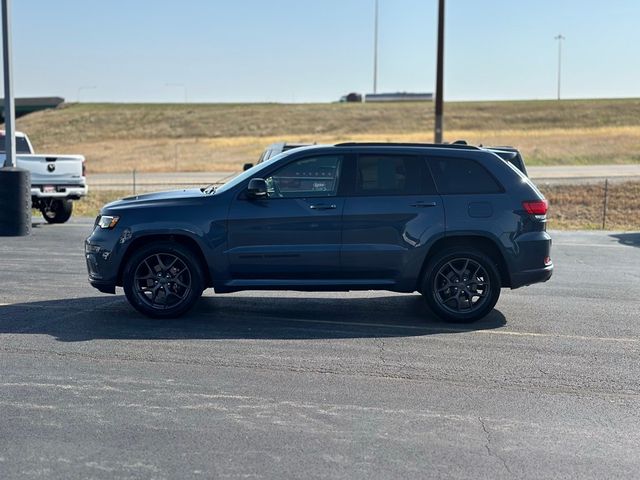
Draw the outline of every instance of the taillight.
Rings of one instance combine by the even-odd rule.
[[[82,176],[85,177],[86,177],[86,162],[84,159],[82,162]]]
[[[543,199],[544,200],[540,200],[526,201],[522,202],[523,207],[528,214],[535,215],[546,215],[548,208],[548,204],[547,200]]]

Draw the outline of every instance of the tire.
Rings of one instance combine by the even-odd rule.
[[[67,199],[60,200],[54,199],[41,207],[41,212],[44,218],[48,223],[55,224],[64,223],[68,221],[72,214],[73,205],[72,201]]]
[[[451,247],[436,254],[429,262],[425,270],[421,291],[431,309],[437,316],[446,321],[456,323],[470,323],[485,317],[494,307],[500,295],[501,281],[495,261],[483,252],[473,248],[457,247]]]
[[[177,243],[166,241],[150,243],[134,253],[128,260],[123,272],[123,286],[128,301],[137,310],[147,316],[154,318],[174,318],[182,315],[192,308],[200,297],[204,288],[204,277],[199,259],[189,248]]]

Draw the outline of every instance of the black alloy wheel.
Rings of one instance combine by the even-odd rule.
[[[445,320],[455,322],[471,322],[486,316],[494,307],[499,297],[501,285],[499,274],[494,261],[482,252],[472,249],[466,250],[458,248],[446,250],[437,254],[427,267],[422,292],[432,309],[437,315]]]
[[[169,318],[181,315],[191,308],[200,296],[203,289],[203,275],[197,256],[187,248],[180,244],[167,242],[157,242],[144,247],[133,255],[127,263],[123,276],[123,284],[127,298],[133,307],[145,315],[160,318]]]
[[[441,306],[455,314],[463,312],[472,312],[481,308],[488,299],[491,288],[491,283],[488,275],[482,265],[469,258],[456,258],[445,263],[438,271],[434,279],[435,298]]]

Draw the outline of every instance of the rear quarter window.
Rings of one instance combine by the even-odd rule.
[[[429,163],[439,194],[485,194],[502,193],[503,189],[486,168],[476,161],[471,159],[454,157],[455,158],[430,158]]]

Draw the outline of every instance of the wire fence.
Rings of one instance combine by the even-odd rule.
[[[229,174],[212,174],[212,177],[205,174],[175,174],[170,176],[174,178],[165,179],[165,176],[159,177],[157,175],[147,174],[140,175],[134,170],[129,174],[115,174],[106,179],[89,179],[89,187],[91,191],[113,191],[126,192],[134,195],[137,194],[163,190],[194,188],[205,187],[209,185],[220,186],[238,174],[238,172],[234,172]]]
[[[549,228],[562,228],[640,230],[640,181],[616,178],[597,181],[588,180],[581,183],[546,183],[542,180],[536,184],[549,201]],[[141,177],[135,171],[128,175],[120,175],[115,179],[89,182],[90,192],[104,200],[114,199],[122,196],[139,194],[163,190],[199,188],[204,187],[207,183],[218,186],[235,176],[238,172],[211,178],[203,177],[204,181],[198,181],[192,177],[176,175],[174,179],[160,181],[148,175]]]
[[[597,183],[573,184],[538,184],[539,188],[549,201],[549,228],[576,228],[614,230],[640,230],[640,181],[625,181],[606,179]]]
[[[212,182],[206,185],[202,182],[146,182],[142,183],[122,182],[92,182],[88,185],[91,191],[112,191],[125,192],[133,195],[157,191],[179,189],[188,189],[205,187],[209,185],[219,186],[224,182]]]

